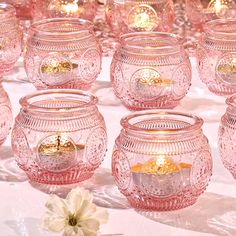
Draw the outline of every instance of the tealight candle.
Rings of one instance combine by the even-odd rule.
[[[200,118],[184,113],[149,110],[145,112],[136,112],[124,117],[121,121],[122,129],[118,137],[115,142],[112,159],[112,172],[119,190],[125,195],[132,206],[136,208],[142,208],[156,210],[173,210],[185,207],[194,204],[199,196],[203,193],[209,181],[212,171],[212,161],[208,142],[201,129],[203,122]]]
[[[69,88],[86,89],[90,88],[100,72],[101,68],[101,48],[97,40],[93,31],[93,24],[87,20],[71,18],[54,18],[35,22],[37,23],[32,24],[26,47],[26,51],[24,59],[25,68],[29,81],[33,83],[37,89]]]
[[[127,1],[108,0],[106,3],[106,19],[108,24],[113,32],[118,38],[120,34],[131,32],[146,31],[170,31],[171,27],[174,20],[174,5],[172,0],[161,0],[163,1],[148,0],[144,2],[136,0],[134,1]]]
[[[68,184],[82,181],[91,177],[102,161],[106,151],[106,144],[107,140],[106,129],[104,121],[96,106],[97,98],[90,94],[77,90],[49,90],[34,93],[23,98],[20,101],[22,108],[16,119],[15,125],[12,132],[12,147],[15,154],[17,163],[28,175],[30,180],[42,183],[53,184]]]
[[[115,53],[112,62],[110,70],[111,80],[114,91],[117,96],[128,109],[132,110],[136,110],[160,108],[174,108],[187,93],[191,83],[191,67],[189,59],[183,47],[181,38],[174,34],[155,32],[141,32],[137,33],[130,33],[122,35],[120,39],[120,44]]]
[[[199,74],[201,79],[207,86],[210,91],[216,94],[221,96],[230,95],[236,93],[236,56],[235,52],[236,48],[235,42],[236,38],[235,30],[236,30],[236,19],[218,19],[211,21],[207,22],[204,26],[204,32],[201,37],[198,43],[197,52],[197,62]]]

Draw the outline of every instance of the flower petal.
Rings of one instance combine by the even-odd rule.
[[[58,215],[59,216],[64,217],[68,215],[68,212],[67,207],[65,201],[57,196],[58,195],[53,194],[52,196],[51,194],[45,206],[52,212]]]
[[[90,201],[85,200],[82,204],[80,210],[77,212],[76,217],[78,220],[90,218],[96,211],[96,205],[90,202]]]
[[[99,207],[96,207],[96,211],[92,216],[92,218],[98,220],[100,224],[106,224],[108,221],[109,215],[107,210]]]
[[[92,231],[97,232],[99,229],[99,225],[100,227],[99,221],[98,221],[94,219],[89,219],[79,222],[80,226],[84,229],[84,228],[90,231]]]
[[[83,202],[83,197],[80,192],[78,192],[73,190],[69,192],[66,199],[69,210],[72,214],[75,214],[80,208]]]
[[[98,231],[89,230],[89,229],[83,227],[81,228],[85,236],[97,236],[98,232]]]
[[[65,226],[65,219],[62,217],[56,217],[55,215],[51,215],[53,214],[47,212],[43,218],[42,221],[41,225],[43,229],[49,230],[55,232],[59,232],[63,230]]]
[[[88,236],[86,235],[85,235],[80,227],[75,227],[77,226],[71,227],[73,226],[67,226],[64,231],[63,236]]]

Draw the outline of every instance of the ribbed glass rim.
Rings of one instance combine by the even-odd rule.
[[[203,124],[203,119],[197,116],[191,114],[175,111],[165,110],[167,111],[159,110],[148,110],[144,111],[134,112],[122,118],[120,123],[122,127],[126,130],[137,131],[135,132],[143,133],[151,135],[171,135],[182,134],[188,132],[195,131],[196,129],[200,129]],[[149,115],[152,116],[156,115],[158,119],[158,117],[163,117],[163,119],[167,116],[171,117],[172,116],[177,116],[190,119],[194,122],[193,123],[186,127],[177,129],[151,129],[138,127],[134,124],[131,123],[132,119],[134,119],[138,117],[147,116]]]
[[[84,108],[91,106],[96,105],[98,101],[98,98],[91,93],[82,91],[83,90],[69,89],[51,89],[47,90],[43,90],[35,92],[21,98],[19,102],[22,107],[28,109],[36,111],[49,112],[69,112],[83,109]],[[38,98],[37,102],[38,101],[45,95],[64,95],[66,100],[66,95],[69,102],[69,96],[74,96],[74,100],[78,95],[78,106],[68,107],[62,107],[58,108],[50,107],[44,107],[35,105],[30,102],[33,99]],[[88,99],[88,101],[83,103],[83,104],[79,103],[81,100],[79,99],[81,96],[87,99]],[[49,96],[48,99],[50,98]]]
[[[92,22],[88,20],[79,18],[70,18],[66,17],[68,18],[52,18],[36,21],[31,25],[30,29],[32,32],[36,32],[46,36],[74,36],[78,34],[78,33],[90,31],[93,27],[94,26]],[[53,32],[46,28],[47,27],[41,27],[50,23],[72,23],[78,26],[86,26],[82,29],[78,29],[77,31],[70,31],[66,32],[54,31]]]
[[[225,27],[223,27],[223,25],[228,24],[234,24],[234,25],[236,29],[236,19],[216,19],[206,22],[203,26],[204,32],[214,38],[218,38],[216,37],[222,38],[222,37],[227,41],[235,41],[236,39],[236,31],[234,32],[227,32],[225,31]]]
[[[228,105],[236,108],[236,94],[234,94],[232,95],[226,99],[226,104]]]
[[[3,15],[7,14],[7,15],[9,14],[10,15],[14,14],[15,16],[16,12],[15,7],[12,5],[4,2],[0,2],[0,10],[5,10],[5,11],[1,13],[0,11],[0,17]]]
[[[172,33],[160,32],[133,32],[131,33],[121,34],[120,37],[120,42],[124,44],[126,48],[140,50],[151,51],[167,49],[177,49],[183,45],[183,38],[177,35]],[[169,44],[170,45],[156,47],[148,46],[141,46],[133,45],[128,42],[132,40],[133,39],[141,39],[142,37],[144,38],[145,37],[150,39],[152,38],[156,40],[161,39],[166,39],[166,43],[169,43]],[[169,40],[168,42],[168,38],[170,40],[175,40],[175,44],[171,44]]]

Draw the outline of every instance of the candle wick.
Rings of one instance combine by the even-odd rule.
[[[59,151],[60,150],[61,138],[58,134],[57,141],[57,151]]]

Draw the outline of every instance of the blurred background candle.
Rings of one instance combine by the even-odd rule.
[[[202,30],[202,26],[205,22],[219,18],[236,18],[236,0],[186,0],[186,9],[187,15],[192,24],[196,27]]]
[[[34,0],[36,1],[34,14],[34,20],[37,20],[45,18],[64,17],[72,17],[86,19],[92,21],[93,21],[94,18],[96,14],[98,4],[96,0]]]
[[[11,5],[4,3],[0,3],[0,77],[12,69],[14,65],[20,56],[21,55],[22,45],[22,31],[20,30],[19,23],[18,19],[16,17],[16,13],[15,8]]]
[[[150,0],[144,2],[140,1],[129,1],[111,0],[107,0],[106,3],[106,20],[112,31],[117,37],[122,33],[132,32],[149,31],[170,31],[174,18],[174,6],[172,0],[162,0],[158,1]]]

